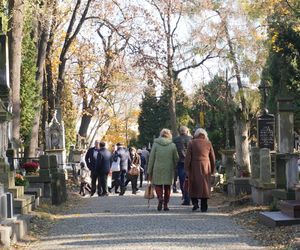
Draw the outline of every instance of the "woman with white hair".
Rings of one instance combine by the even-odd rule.
[[[154,142],[150,154],[148,166],[148,178],[155,186],[155,190],[157,195],[158,201],[158,205],[157,210],[161,211],[163,206],[164,211],[169,211],[168,205],[170,198],[170,192],[172,183],[174,176],[175,170],[177,163],[179,157],[178,156],[177,150],[175,145],[172,141],[172,135],[170,129],[163,129],[160,133],[160,137],[154,140]]]
[[[208,208],[207,200],[210,196],[211,189],[210,180],[211,175],[215,170],[215,156],[213,148],[211,143],[208,138],[207,133],[204,129],[200,128],[195,131],[194,137],[189,143],[185,160],[185,168],[188,178],[189,189],[189,193],[193,206],[193,212],[199,209],[198,201],[201,199],[201,211],[206,212]]]

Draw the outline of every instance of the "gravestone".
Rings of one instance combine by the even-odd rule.
[[[274,115],[269,114],[265,111],[262,115],[258,117],[257,121],[258,141],[258,147],[261,148],[267,148],[271,150],[274,150],[275,142],[274,143],[275,133],[275,120]]]
[[[66,165],[66,160],[65,139],[65,135],[64,124],[62,120],[61,119],[60,109],[57,109],[55,112],[53,117],[50,123],[46,125],[45,133],[46,135],[46,149],[45,151],[47,155],[55,155],[57,159],[58,164],[60,168],[64,169]]]
[[[278,116],[278,147],[279,153],[276,154],[275,180],[277,189],[273,191],[273,196],[278,199],[287,200],[291,200],[295,199],[295,193],[294,186],[298,183],[299,179],[298,172],[298,166],[297,162],[299,157],[299,153],[294,153],[294,107],[292,98],[282,98],[277,100]]]
[[[5,192],[9,192],[12,193],[13,197],[13,202],[14,212],[22,214],[26,214],[31,211],[32,207],[32,196],[24,195],[24,186],[16,186],[15,183],[15,174],[12,170],[11,172],[9,165],[5,163],[3,159],[0,158],[0,182],[4,184],[4,188]],[[5,195],[6,200],[7,200],[7,196]]]
[[[277,103],[278,115],[278,145],[279,153],[293,153],[294,151],[294,111],[293,98],[280,98],[282,99],[278,99]]]
[[[7,199],[5,194],[3,195],[1,195],[0,198],[0,213],[1,219],[7,219]]]
[[[271,159],[270,150],[267,148],[258,149],[260,148],[252,148],[251,166],[256,169],[250,181],[251,187],[251,196],[253,203],[258,204],[269,204],[273,199],[272,195],[272,191],[275,187],[275,183],[272,183],[271,176]]]
[[[27,176],[27,178],[29,182],[29,186],[31,189],[34,188],[41,188],[42,190],[41,192],[43,197],[48,198],[52,197],[51,196],[51,176],[49,155],[41,155],[39,158],[40,169],[39,172],[39,176]]]
[[[260,175],[260,149],[257,147],[252,147],[251,150],[251,158],[250,156],[251,162],[251,175],[252,179],[259,179]]]
[[[271,161],[270,150],[267,148],[263,148],[261,149],[260,150],[260,182],[263,184],[267,184],[271,183]]]
[[[227,180],[233,177],[234,177],[234,171],[235,173],[234,166],[234,156],[235,150],[225,149],[220,150],[222,157],[222,164],[225,169],[225,175]]]
[[[49,158],[51,175],[52,177],[51,182],[52,202],[53,205],[59,205],[67,200],[67,195],[66,184],[65,175],[63,171],[63,170],[58,168],[57,159],[55,155],[50,155]]]
[[[13,197],[11,193],[8,192],[4,195],[6,195],[7,205],[7,218],[11,218],[9,219],[13,218],[14,213],[13,212]]]
[[[4,190],[4,185],[2,184],[0,184],[0,221],[7,218],[7,201],[6,196]]]

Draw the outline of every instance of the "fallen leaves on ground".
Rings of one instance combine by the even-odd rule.
[[[300,237],[300,225],[287,226],[283,226],[272,228],[267,227],[259,222],[258,217],[259,212],[266,211],[270,211],[270,206],[260,206],[252,204],[249,196],[245,196],[236,198],[232,198],[228,197],[224,194],[214,194],[212,198],[214,199],[217,198],[221,200],[219,208],[221,212],[229,213],[234,219],[236,223],[245,228],[252,237],[260,242],[264,246],[268,247],[270,249],[293,250],[300,249],[299,239]]]

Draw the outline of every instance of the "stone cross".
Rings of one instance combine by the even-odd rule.
[[[263,106],[265,110],[266,108],[267,94],[267,90],[271,87],[269,86],[264,83],[264,84],[259,86],[258,89],[263,91]]]

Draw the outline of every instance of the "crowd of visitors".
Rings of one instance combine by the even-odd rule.
[[[183,201],[181,205],[193,205],[192,212],[199,209],[203,212],[207,212],[208,206],[207,200],[210,198],[211,186],[211,176],[215,170],[215,157],[212,145],[208,138],[207,133],[204,129],[200,128],[196,130],[192,138],[187,127],[181,126],[179,130],[180,135],[172,139],[172,132],[168,129],[162,129],[159,138],[155,138],[150,152],[145,145],[141,150],[134,147],[127,148],[121,143],[117,143],[113,148],[112,152],[107,149],[105,142],[96,140],[94,146],[89,148],[85,156],[85,162],[80,162],[80,194],[84,196],[88,191],[92,197],[97,191],[98,196],[107,196],[113,192],[121,196],[125,194],[129,183],[131,184],[131,188],[132,194],[136,194],[143,185],[143,179],[147,180],[154,186],[158,201],[157,210],[169,211],[168,204],[170,199],[171,189],[173,185],[173,192],[178,192],[174,187],[178,177]],[[108,176],[111,175],[111,182],[108,188]],[[199,199],[201,203],[199,208]]]

